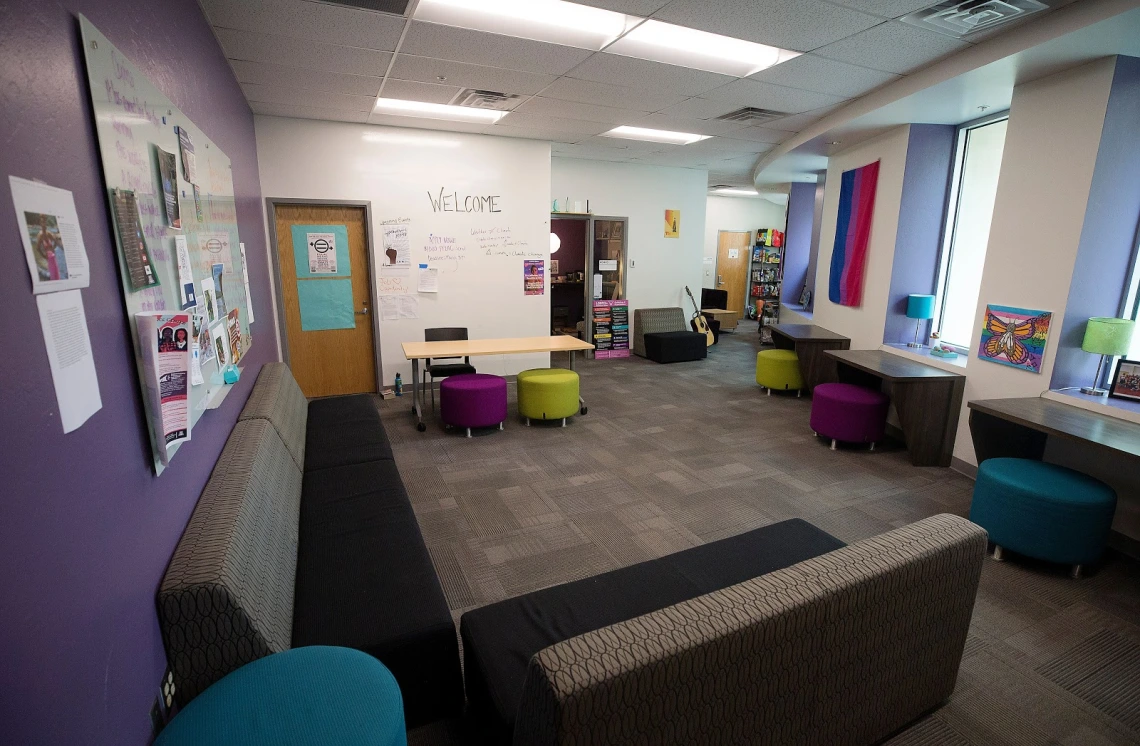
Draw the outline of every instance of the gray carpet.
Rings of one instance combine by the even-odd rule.
[[[754,383],[755,335],[753,324],[743,324],[702,362],[660,365],[641,359],[577,362],[588,413],[563,428],[545,422],[526,428],[513,412],[504,432],[488,430],[468,439],[433,422],[422,435],[412,428],[408,397],[380,402],[398,464],[455,618],[468,609],[533,590],[639,562],[792,517],[801,517],[850,543],[941,512],[967,515],[973,482],[951,470],[912,467],[902,447],[829,449],[808,430],[809,399],[783,395],[765,396]],[[1071,581],[1062,569],[1014,558],[1002,564],[987,560],[956,692],[948,704],[887,742],[892,746],[1032,744],[1140,744],[1140,564],[1112,558],[1083,581]],[[462,744],[458,723],[444,723],[411,732],[411,744]]]

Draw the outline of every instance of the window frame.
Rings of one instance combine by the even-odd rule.
[[[962,172],[964,168],[969,132],[1009,118],[1009,110],[1006,109],[959,124],[955,132],[955,148],[954,163],[950,178],[947,203],[944,211],[937,273],[935,279],[935,311],[930,330],[938,335],[940,343],[963,354],[968,354],[969,349],[960,345],[946,342],[941,339],[943,318],[946,304],[946,287],[948,283],[953,255],[954,240],[956,236],[962,185]]]

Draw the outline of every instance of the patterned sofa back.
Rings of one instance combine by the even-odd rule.
[[[531,660],[514,735],[514,744],[595,746],[628,742],[630,734],[655,745],[754,743],[785,745],[812,743],[846,746],[875,743],[947,699],[954,689],[986,550],[986,531],[962,518],[939,515],[672,607],[570,639],[542,650]]]
[[[634,314],[634,336],[633,353],[645,358],[644,334],[653,333],[689,330],[683,309],[679,307],[661,308],[635,309]]]
[[[304,457],[305,451],[308,402],[286,363],[275,362],[263,365],[253,389],[237,420],[263,419],[270,422],[294,459],[299,469],[304,469]]]
[[[257,658],[288,649],[291,644],[302,471],[294,454],[279,433],[273,418],[245,418],[245,411],[231,433],[170,562],[158,592],[157,609],[168,660],[175,680],[177,701],[183,706],[222,676]],[[267,378],[263,371],[248,401],[295,425],[298,417],[266,393],[266,386],[282,385],[279,370]],[[302,418],[299,441],[303,460],[304,426]]]

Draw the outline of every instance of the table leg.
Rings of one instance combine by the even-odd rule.
[[[588,410],[582,397],[579,395],[580,414],[584,415],[587,414]],[[568,351],[569,364],[569,368],[572,372],[574,369],[574,350]]]
[[[420,380],[419,363],[419,359],[413,357],[412,364],[412,384],[413,412],[416,418],[416,429],[421,432],[426,431],[426,426],[423,421],[422,414],[422,389]]]

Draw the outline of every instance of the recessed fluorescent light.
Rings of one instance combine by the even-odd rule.
[[[594,50],[601,50],[642,19],[635,16],[559,0],[420,0],[413,17],[418,20],[517,37]]]
[[[606,48],[606,52],[739,77],[745,77],[795,57],[801,53],[653,20],[647,20]]]
[[[619,126],[601,134],[601,136],[682,145],[688,144],[707,139],[711,136],[689,133],[677,132],[628,126]]]
[[[495,123],[509,112],[475,108],[387,98],[379,98],[375,107],[377,111],[392,115],[436,119]]]
[[[741,188],[722,188],[713,190],[715,194],[745,196],[754,197],[758,197],[759,195],[758,191]]]

